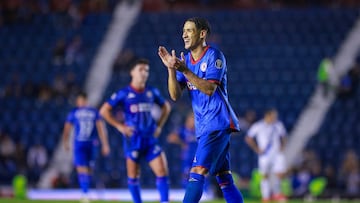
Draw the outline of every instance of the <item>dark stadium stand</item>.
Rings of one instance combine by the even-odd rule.
[[[260,115],[267,107],[276,107],[289,132],[316,85],[316,72],[321,59],[327,56],[333,56],[358,15],[358,11],[354,9],[336,9],[314,8],[310,9],[253,10],[246,11],[236,10],[213,11],[200,13],[190,12],[178,13],[174,12],[150,13],[142,13],[128,35],[124,49],[131,49],[136,56],[150,58],[151,72],[149,83],[159,88],[164,95],[168,95],[166,87],[167,73],[157,54],[158,45],[165,45],[168,49],[183,50],[183,43],[181,38],[182,24],[186,18],[197,15],[207,17],[212,25],[213,31],[212,44],[221,48],[227,58],[230,101],[239,115],[249,109],[253,109]],[[79,27],[59,27],[54,24],[59,18],[51,14],[35,14],[30,22],[11,25],[3,25],[0,29],[0,88],[4,89],[0,102],[0,129],[9,133],[14,140],[23,143],[27,149],[36,142],[44,144],[50,156],[59,140],[66,114],[72,107],[65,96],[52,96],[42,102],[38,95],[38,85],[44,84],[50,87],[56,75],[72,72],[76,75],[75,84],[79,87],[83,86],[92,59],[111,19],[111,15],[106,13],[88,15]],[[358,148],[360,128],[356,123],[359,119],[359,114],[350,114],[360,99],[358,90],[356,97],[345,100],[337,100],[331,109],[319,133],[311,141],[307,147],[316,149],[324,161],[337,164],[340,159],[339,154],[340,146]],[[110,141],[112,152],[109,158],[100,158],[96,169],[102,182],[109,187],[127,187],[121,137],[109,126]],[[58,39],[63,38],[68,42],[76,35],[81,35],[84,47],[84,59],[79,63],[57,65],[53,63],[52,51]],[[243,141],[243,132],[233,137],[232,159],[233,169],[243,177],[249,177],[252,169],[256,166],[256,158]],[[180,167],[177,163],[180,149],[164,144],[170,167],[171,183],[172,187],[181,187]],[[121,72],[113,75],[104,97],[109,98],[111,93],[129,82],[127,73]],[[0,182],[9,184],[16,171],[0,163]],[[155,187],[154,178],[148,167],[143,167],[142,187]],[[17,83],[24,88],[29,80],[35,87],[31,95],[13,95]],[[168,125],[162,134],[166,135],[173,127]],[[76,177],[73,173],[71,186],[77,185]],[[11,90],[9,94],[5,92],[7,88]],[[13,80],[15,74],[19,79]]]
[[[102,38],[110,21],[111,15],[107,13],[86,16],[82,25],[77,28],[66,25],[60,28],[57,23],[55,14],[42,14],[34,15],[30,21],[26,23],[20,23],[4,26],[0,28],[0,42],[1,46],[0,55],[0,74],[1,76],[0,85],[3,89],[2,96],[0,100],[0,129],[11,135],[15,142],[19,142],[23,144],[26,150],[35,143],[40,143],[45,145],[50,157],[59,141],[63,126],[67,113],[72,107],[69,96],[71,97],[76,90],[83,86],[89,66],[95,53],[96,49]],[[81,36],[84,46],[83,54],[84,58],[82,63],[60,64],[54,64],[53,59],[53,49],[58,39],[64,38],[68,44],[73,37],[78,35]],[[68,93],[59,95],[53,89],[53,81],[57,75],[62,75],[66,88],[70,88]],[[0,182],[9,184],[12,178],[19,169],[15,170],[9,175],[5,166],[1,162],[1,174],[8,174],[5,176],[1,175]],[[74,73],[75,81],[65,79],[69,73]],[[50,96],[43,98],[42,92],[45,89]],[[18,95],[16,93],[16,86],[19,86]],[[6,177],[5,180],[1,177]]]

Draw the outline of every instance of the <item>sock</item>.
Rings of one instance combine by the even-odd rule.
[[[84,194],[87,194],[89,189],[90,183],[90,175],[86,173],[78,173],[78,177],[79,185],[81,189]]]
[[[140,194],[140,189],[139,182],[138,178],[128,178],[128,187],[132,196],[132,198],[134,202],[135,203],[142,203],[141,197]]]
[[[157,177],[156,182],[157,188],[160,194],[160,202],[163,203],[168,202],[169,200],[169,188],[168,177],[166,176],[162,176],[164,177]]]
[[[273,175],[272,178],[272,190],[274,195],[276,195],[281,194],[281,182],[278,176],[277,175]]]
[[[268,178],[263,178],[261,181],[261,186],[260,184],[262,197],[264,199],[269,199],[270,197],[270,182]]]
[[[223,193],[225,199],[227,203],[244,203],[243,198],[240,192],[234,184],[233,179],[231,174],[223,174],[225,175],[220,175],[216,177],[218,183]]]
[[[203,190],[204,182],[205,177],[203,175],[195,173],[190,173],[188,183],[186,188],[185,195],[183,201],[183,203],[197,203],[200,201],[202,194]]]

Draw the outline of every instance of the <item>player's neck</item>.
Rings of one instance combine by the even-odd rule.
[[[195,61],[199,60],[203,55],[204,52],[207,48],[208,47],[205,42],[201,45],[200,45],[194,49],[192,50],[191,51],[191,55],[194,60]]]
[[[130,83],[130,86],[135,90],[140,92],[144,90],[145,88],[145,84],[143,83],[137,83],[133,81]]]

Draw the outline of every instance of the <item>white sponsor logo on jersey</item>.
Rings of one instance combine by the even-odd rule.
[[[152,106],[152,104],[150,103],[141,103],[137,104],[134,104],[130,105],[130,111],[131,113],[144,112],[151,112]]]
[[[189,90],[197,90],[197,89],[193,84],[188,81],[187,82],[187,86]]]

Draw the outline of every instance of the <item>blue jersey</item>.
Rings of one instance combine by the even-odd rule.
[[[130,86],[126,87],[113,94],[107,102],[114,109],[121,107],[124,114],[124,121],[126,125],[135,128],[134,133],[126,143],[125,148],[128,151],[132,149],[139,149],[144,147],[144,145],[152,144],[157,141],[153,134],[154,134],[157,126],[156,123],[151,113],[154,104],[161,106],[165,105],[165,100],[160,94],[159,90],[155,88],[147,86],[144,90],[139,91]]]
[[[99,112],[95,108],[89,107],[79,107],[73,109],[69,114],[66,121],[67,122],[71,123],[74,127],[74,162],[76,166],[85,166],[90,167],[96,157],[97,153],[97,149],[98,141],[97,143],[98,134],[96,126],[96,122],[101,119]]]
[[[69,114],[66,121],[70,123],[74,126],[74,136],[75,144],[79,142],[91,142],[96,139],[97,139],[98,135],[96,125],[96,121],[100,120],[101,118],[98,111],[94,108],[90,107],[77,107],[79,108],[74,108]]]
[[[190,53],[185,55],[185,62],[188,68],[196,75],[200,78],[216,83],[218,86],[215,92],[211,97],[198,90],[193,84],[191,84],[181,72],[177,72],[177,79],[181,85],[186,86],[189,91],[189,94],[192,101],[192,106],[194,113],[196,132],[198,137],[204,134],[208,134],[214,131],[230,129],[234,131],[240,131],[238,119],[228,101],[227,84],[227,71],[226,60],[222,52],[212,47],[208,46],[201,57],[195,62]]]

